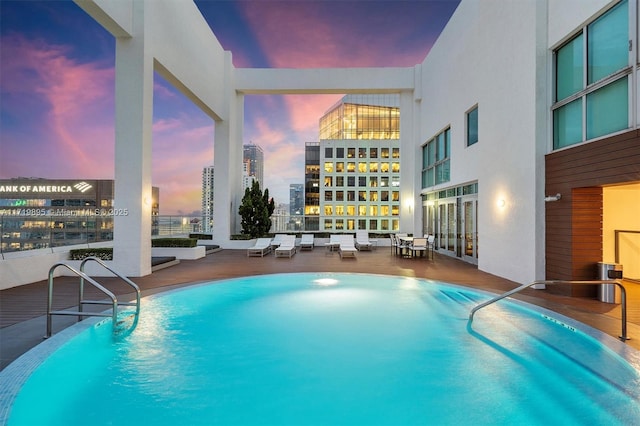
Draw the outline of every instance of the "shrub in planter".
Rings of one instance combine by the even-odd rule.
[[[95,257],[102,260],[107,261],[113,260],[113,248],[89,248],[85,249],[76,249],[70,250],[69,255],[69,260],[82,260],[88,257]]]
[[[197,246],[197,239],[193,238],[160,238],[152,240],[152,247],[161,247],[184,248],[191,248]]]
[[[191,233],[190,235],[189,233],[189,238],[191,238],[199,240],[211,240],[213,239],[213,235],[212,234],[198,233]]]

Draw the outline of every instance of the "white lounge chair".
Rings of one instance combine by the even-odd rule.
[[[271,248],[274,249],[280,246],[284,238],[285,237],[288,235],[284,234],[276,234],[272,240],[271,243]]]
[[[331,234],[328,243],[324,243],[327,250],[327,252],[331,252],[339,250],[341,235],[333,234]]]
[[[300,249],[303,250],[307,249],[309,250],[313,250],[314,246],[314,235],[312,234],[302,234],[301,237],[300,245]]]
[[[351,257],[356,258],[357,248],[356,250],[354,237],[351,235],[341,235],[339,243],[339,253],[341,258],[347,257]]]
[[[296,252],[295,239],[295,235],[285,235],[282,240],[280,246],[275,249],[275,257],[286,257],[291,258]]]
[[[369,237],[368,232],[364,231],[356,231],[355,243],[355,247],[359,250],[372,250],[373,243],[369,239]]]
[[[253,246],[247,249],[247,257],[254,257],[258,256],[262,257],[266,254],[270,253],[271,249],[271,242],[272,242],[271,238],[258,238]]]

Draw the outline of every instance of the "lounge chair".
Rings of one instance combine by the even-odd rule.
[[[354,237],[351,235],[340,235],[339,249],[339,253],[341,258],[347,257],[351,257],[356,258],[357,248],[356,250]]]
[[[329,242],[324,244],[327,250],[327,252],[331,252],[336,251],[339,249],[341,236],[336,234],[331,234],[330,237]]]
[[[275,249],[275,257],[286,257],[291,258],[296,252],[295,239],[295,235],[285,235],[282,240],[280,246]]]
[[[312,234],[302,234],[301,237],[300,245],[300,249],[303,250],[307,249],[309,250],[313,250],[314,246],[314,235]]]
[[[356,232],[355,243],[355,247],[359,250],[372,250],[373,243],[369,240],[369,236],[367,232],[365,231],[358,231]]]
[[[258,256],[262,257],[267,254],[271,251],[271,242],[272,242],[271,238],[258,238],[253,246],[247,249],[247,257],[254,257]]]
[[[271,243],[271,248],[274,249],[280,246],[284,238],[285,237],[288,235],[284,234],[276,234],[272,240]]]

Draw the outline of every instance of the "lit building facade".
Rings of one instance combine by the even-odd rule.
[[[255,178],[259,182],[261,189],[264,189],[264,152],[260,146],[253,144],[245,144],[243,147],[243,163],[246,167],[246,171],[247,175]]]
[[[313,192],[317,183],[317,200],[315,194],[306,197],[305,213],[309,215],[318,214],[318,230],[333,232],[364,230],[383,233],[397,231],[399,227],[400,203],[400,121],[399,96],[391,94],[381,95],[346,95],[320,119],[320,142],[317,148],[317,170],[312,163],[306,165],[307,169],[319,172],[309,176],[307,185]]]
[[[201,209],[203,225],[201,230],[204,232],[210,232],[212,228],[214,196],[214,166],[208,166],[203,168],[202,177],[202,202]]]
[[[17,251],[102,241],[109,241],[113,239],[113,217],[124,216],[135,213],[128,206],[114,207],[114,180],[55,180],[36,178],[15,178],[0,181],[0,210],[1,228],[0,243],[3,252]],[[151,205],[153,217],[159,215],[159,188],[153,187]]]
[[[289,209],[289,221],[288,230],[294,231],[303,230],[304,206],[304,184],[290,184]]]

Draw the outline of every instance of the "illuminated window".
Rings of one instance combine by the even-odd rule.
[[[389,171],[389,163],[384,162],[379,166],[381,166],[380,171],[383,173],[388,173]]]
[[[356,169],[355,162],[348,162],[347,165],[347,172],[355,172]]]
[[[394,187],[399,187],[400,185],[400,181],[398,176],[393,176],[391,186]]]
[[[333,186],[333,181],[331,176],[326,176],[324,179],[324,186],[327,187]]]
[[[324,167],[325,172],[330,173],[334,172],[333,171],[333,162],[325,162]]]
[[[392,148],[392,158],[400,158],[400,149],[398,148]]]
[[[377,201],[378,201],[378,192],[376,191],[370,191],[370,201],[374,202]]]
[[[393,206],[392,207],[392,216],[398,216],[399,214],[399,206],[395,205]]]
[[[367,150],[368,149],[360,147],[362,148],[358,148],[358,158],[366,158],[366,152]]]
[[[340,205],[336,206],[335,207],[335,214],[338,216],[343,216],[344,214],[344,206]]]
[[[367,197],[367,195],[366,191],[359,191],[358,196],[359,201],[366,201]]]
[[[355,148],[347,148],[347,158],[354,158],[355,156]]]
[[[332,201],[333,199],[333,192],[331,191],[324,191],[325,195],[324,200],[327,201]]]
[[[389,220],[388,220],[385,219],[380,221],[381,226],[380,230],[383,231],[388,231],[389,229]]]
[[[367,169],[367,163],[365,162],[359,162],[358,165],[358,171],[361,173],[366,173]]]
[[[358,206],[358,215],[361,216],[366,216],[367,214],[367,210],[366,206]]]
[[[347,230],[355,230],[355,221],[354,219],[351,219],[347,220]]]
[[[370,148],[369,157],[372,158],[378,158],[378,149],[376,148]]]
[[[337,162],[336,165],[336,171],[337,173],[341,173],[344,172],[344,162]]]
[[[340,230],[344,229],[344,220],[342,219],[336,219],[335,222],[335,228],[336,230]]]
[[[386,205],[384,206],[380,206],[380,212],[381,216],[389,216],[390,209],[388,205],[387,207]]]
[[[332,224],[332,220],[330,219],[325,219],[324,222],[324,229],[327,230],[331,230],[333,226]]]
[[[324,214],[327,216],[332,216],[333,214],[333,207],[331,206],[325,206],[324,209]]]
[[[399,162],[396,162],[392,163],[391,169],[393,173],[399,173],[400,171],[400,164]]]
[[[355,216],[355,206],[353,205],[347,205],[347,207],[346,211],[348,216]]]
[[[371,206],[370,207],[370,216],[377,216],[378,214],[378,206],[373,205]]]
[[[397,191],[393,191],[392,194],[392,201],[397,201],[395,202],[399,201],[400,197],[399,196],[399,192]]]
[[[381,158],[389,158],[389,148],[381,148]]]
[[[336,176],[336,186],[341,187],[345,186],[344,185],[344,177],[342,176]]]
[[[378,186],[378,178],[375,176],[370,176],[369,179],[369,187],[373,188],[377,188]]]
[[[371,162],[373,163],[369,163],[369,168],[370,172],[374,173],[378,172],[378,163],[376,162]]]

